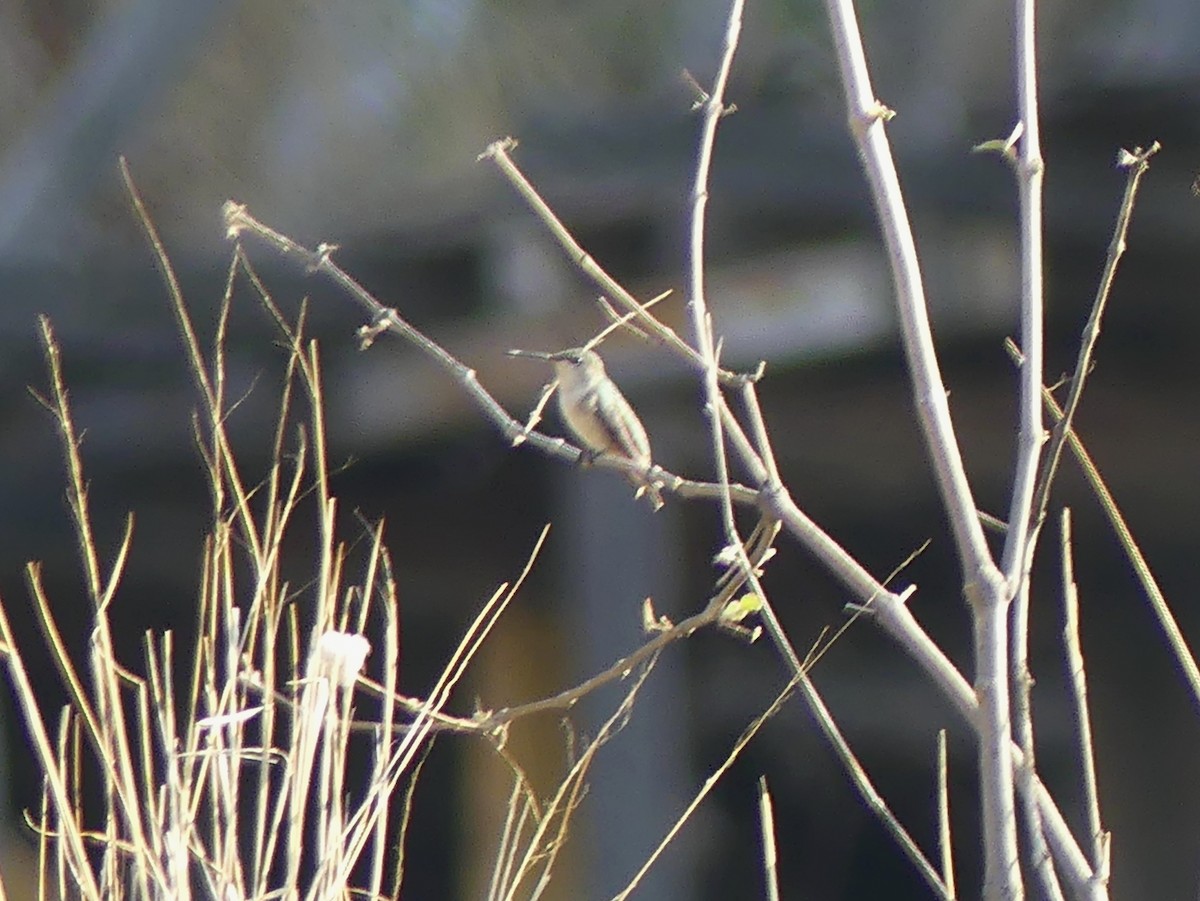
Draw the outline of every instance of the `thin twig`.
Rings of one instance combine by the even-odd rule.
[[[941,877],[950,898],[956,898],[951,825],[949,809],[948,766],[947,735],[945,729],[939,729],[937,736],[937,805],[939,844],[941,864]]]
[[[762,839],[764,875],[767,901],[780,901],[777,865],[778,856],[777,852],[774,817],[772,801],[765,776],[760,776],[759,781],[759,811],[760,831]]]
[[[1107,882],[1109,870],[1109,845],[1110,835],[1103,827],[1100,812],[1095,766],[1094,747],[1087,696],[1086,672],[1079,634],[1079,613],[1078,592],[1074,574],[1070,509],[1064,507],[1060,522],[1060,535],[1062,566],[1062,584],[1065,614],[1063,636],[1069,680],[1071,685],[1077,723],[1085,807],[1092,851],[1091,862],[1098,881]]]
[[[474,717],[456,719],[449,727],[450,731],[494,733],[519,719],[551,711],[569,710],[582,698],[591,694],[604,685],[624,681],[630,671],[656,656],[666,646],[718,621],[727,599],[719,595],[707,604],[704,610],[657,634],[650,640],[602,671],[582,682],[552,696],[490,712],[482,712]]]
[[[623,729],[629,720],[636,698],[657,661],[655,656],[645,661],[637,670],[620,703],[602,725],[597,734],[586,746],[546,805],[545,814],[538,820],[520,861],[515,861],[508,890],[503,896],[503,901],[515,901],[518,888],[535,867],[542,867],[539,880],[527,897],[535,900],[544,891],[557,855],[564,845],[570,820],[579,805],[586,787],[585,778],[601,748]]]
[[[1147,598],[1191,693],[1193,703],[1200,709],[1200,669],[1165,596],[1097,466],[1075,431],[1066,431],[1066,442],[1082,469],[1085,479],[1091,488],[1116,535]],[[1043,388],[1042,400],[1055,422],[1062,421],[1063,411],[1048,388]],[[1019,360],[1019,350],[1010,342],[1006,342],[1006,351]]]
[[[874,787],[865,769],[836,725],[831,714],[806,674],[802,671],[799,678],[799,687],[810,709],[826,738],[830,742],[851,779],[857,792],[911,862],[936,896],[947,901],[952,897],[938,872]]]
[[[757,394],[756,382],[747,382],[742,386],[741,393],[750,420],[751,432],[754,438],[755,447],[766,468],[769,485],[778,485],[781,480],[772,446],[766,428]]]
[[[647,312],[647,307],[635,299],[633,295],[603,269],[583,248],[512,160],[510,153],[517,145],[517,141],[510,137],[491,143],[478,157],[491,160],[532,209],[536,216],[544,222],[571,260],[593,279],[605,294],[613,299],[636,317],[638,322],[648,328],[666,346],[699,371],[703,370],[704,364],[702,356],[672,329]],[[744,380],[745,376],[730,372],[721,372],[722,382],[732,385]]]
[[[665,834],[658,845],[622,890],[612,897],[612,901],[625,901],[633,892],[646,874],[727,771],[737,760],[745,748],[766,722],[776,715],[793,693],[798,683],[798,677],[788,682],[768,707],[746,727],[735,742],[724,760],[706,779],[704,783]]]
[[[248,494],[234,463],[234,458],[225,429],[217,392],[209,376],[197,336],[186,307],[179,282],[165,247],[137,189],[126,161],[123,157],[120,161],[121,170],[127,193],[152,250],[168,291],[180,331],[188,354],[191,369],[209,416],[208,425],[212,429],[213,446],[220,449],[220,462],[228,468],[226,474],[234,491],[237,511],[243,523],[243,536],[250,545],[260,569],[264,569],[263,550],[259,542],[248,500]]]
[[[822,706],[814,688],[804,675],[804,668],[761,586],[738,533],[729,486],[728,466],[721,410],[726,407],[720,384],[718,349],[714,341],[711,314],[708,310],[704,284],[705,258],[704,248],[708,185],[717,126],[725,112],[724,95],[741,31],[743,0],[732,0],[725,29],[722,55],[711,91],[702,92],[703,119],[693,184],[689,250],[689,307],[694,338],[703,364],[704,408],[709,421],[711,446],[718,480],[722,487],[721,517],[726,546],[736,552],[736,561],[762,604],[760,614],[769,636],[795,678],[803,684],[805,697],[811,707]],[[821,723],[835,748],[846,748],[830,717]],[[759,436],[769,448],[764,429]]]
[[[711,315],[708,310],[704,279],[705,263],[704,240],[709,178],[718,122],[725,113],[724,96],[741,30],[744,0],[732,0],[725,29],[723,50],[712,90],[704,93],[703,118],[692,192],[689,252],[689,309],[695,343],[703,364],[704,408],[709,421],[711,446],[718,483],[722,486],[721,517],[726,545],[738,554],[738,563],[753,581],[753,567],[745,554],[734,516],[733,502],[728,490],[729,474],[720,410],[723,402],[720,385],[718,351],[714,343]],[[790,648],[768,606],[764,611],[764,618],[779,649],[786,655]],[[800,669],[799,660],[791,652],[793,671]],[[754,588],[766,606],[767,599],[756,584]]]
[[[1092,364],[1092,358],[1118,265],[1126,247],[1126,239],[1142,177],[1148,169],[1150,158],[1162,148],[1157,140],[1147,149],[1135,148],[1132,152],[1121,150],[1117,164],[1128,171],[1125,189],[1101,278],[1088,320],[1084,327],[1076,364],[1070,383],[1070,388],[1062,416],[1055,426],[1043,461],[1033,508],[1034,518],[1039,521],[1045,516],[1048,500],[1063,448],[1071,429]]]

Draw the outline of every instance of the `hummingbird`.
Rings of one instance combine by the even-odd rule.
[[[639,418],[620,390],[606,372],[602,358],[593,349],[576,347],[553,353],[509,350],[509,354],[545,360],[553,364],[558,385],[557,401],[560,414],[577,441],[594,455],[607,454],[628,459],[648,471],[652,463],[651,451],[647,433]],[[661,492],[647,479],[630,474],[630,480],[638,489],[638,495],[644,492],[648,494],[656,510],[663,506]]]

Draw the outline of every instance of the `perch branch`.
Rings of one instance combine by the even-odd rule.
[[[267,242],[285,257],[300,262],[308,272],[318,273],[330,279],[371,315],[371,324],[364,327],[364,333],[372,337],[384,331],[393,333],[414,345],[461,385],[483,414],[497,426],[510,443],[528,443],[549,456],[573,464],[589,458],[596,468],[613,470],[637,477],[645,476],[644,471],[634,462],[609,453],[595,458],[564,440],[533,431],[510,415],[480,383],[475,371],[461,362],[441,346],[404,320],[395,309],[384,306],[332,260],[333,245],[322,244],[314,252],[253,218],[243,205],[228,201],[223,208],[223,214],[229,238],[234,239],[247,232]],[[655,466],[651,470],[652,477],[665,489],[685,498],[718,499],[724,493],[721,485],[682,478]],[[730,490],[740,503],[754,503],[756,492],[744,486],[734,485]]]

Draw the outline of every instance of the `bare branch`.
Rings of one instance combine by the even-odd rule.
[[[658,654],[671,643],[689,637],[699,630],[720,622],[724,610],[746,584],[745,575],[727,581],[700,612],[673,625],[656,624],[654,637],[607,668],[579,684],[548,697],[495,711],[481,711],[469,717],[440,714],[434,728],[443,731],[466,733],[496,734],[518,719],[550,711],[565,711],[573,707],[584,697],[605,685],[626,679],[629,673]],[[751,536],[745,552],[755,568],[770,557],[776,530],[756,530]],[[398,697],[397,704],[415,712],[423,707],[425,702]],[[381,693],[381,686],[364,679],[363,684],[375,693]],[[374,728],[374,724],[359,723],[356,728]],[[409,726],[401,725],[396,728],[405,731]]]
[[[773,806],[765,775],[759,778],[759,816],[763,850],[763,861],[767,901],[780,901],[777,867],[777,854]]]
[[[1017,593],[1024,576],[1025,551],[1039,454],[1045,440],[1039,395],[1043,379],[1043,236],[1042,193],[1044,166],[1041,154],[1037,83],[1037,67],[1034,0],[1016,0],[1016,61],[1018,124],[1021,129],[1013,159],[1017,179],[1020,215],[1021,305],[1021,343],[1028,351],[1020,372],[1019,424],[1014,475],[1002,565],[1010,597]]]
[[[949,811],[948,760],[946,729],[939,729],[937,736],[937,805],[939,844],[941,860],[941,877],[950,898],[956,897],[950,815]]]
[[[1038,479],[1037,491],[1033,506],[1034,517],[1039,522],[1045,515],[1049,496],[1065,442],[1070,431],[1092,364],[1092,358],[1118,265],[1126,247],[1126,239],[1142,177],[1148,169],[1150,159],[1162,146],[1155,140],[1148,149],[1136,148],[1132,152],[1123,150],[1118,154],[1118,165],[1128,171],[1126,186],[1101,278],[1088,320],[1084,328],[1075,368],[1070,380],[1070,388],[1062,416],[1055,425]]]
[[[1027,859],[1043,896],[1051,901],[1063,901],[1063,895],[1047,845],[1042,822],[1042,815],[1032,788],[1036,773],[1035,741],[1032,715],[1031,694],[1034,681],[1028,667],[1027,613],[1029,606],[1029,581],[1027,577],[1021,581],[1015,605],[1012,677],[1015,683],[1013,695],[1015,741],[1021,747],[1025,764],[1018,770],[1017,777],[1022,784],[1021,799],[1028,837]]]
[[[635,316],[637,322],[644,326],[666,346],[699,371],[703,371],[704,363],[702,356],[673,330],[648,312],[647,308],[598,264],[575,239],[570,232],[512,160],[510,153],[518,144],[514,138],[509,137],[493,142],[479,156],[479,160],[490,159],[525,200],[538,218],[542,220],[570,258],[586,274],[595,281],[602,291]],[[721,377],[725,384],[737,384],[747,377],[723,370]]]
[[[1200,668],[1164,595],[1113,496],[1098,468],[1075,431],[1065,431],[1066,442],[1082,469],[1085,479],[1096,496],[1104,513],[1115,533],[1147,598],[1190,691],[1193,703],[1200,709]],[[1042,400],[1057,425],[1062,419],[1063,411],[1048,388],[1043,388]],[[1019,359],[1019,351],[1009,342],[1005,347],[1011,355]]]
[[[1060,524],[1060,535],[1062,566],[1062,584],[1065,614],[1063,636],[1069,680],[1071,685],[1077,723],[1085,807],[1091,842],[1091,862],[1098,881],[1107,882],[1109,871],[1109,847],[1110,835],[1103,827],[1100,814],[1094,755],[1094,746],[1088,705],[1086,672],[1079,634],[1079,613],[1078,592],[1074,577],[1070,509],[1063,509]]]
[[[950,417],[946,394],[933,343],[918,256],[884,126],[893,113],[874,96],[852,0],[826,0],[825,5],[832,30],[847,108],[848,124],[864,165],[889,257],[907,362],[913,383],[915,402],[939,489],[948,512],[963,573],[971,580],[991,579],[993,566],[977,515]]]
[[[321,274],[330,279],[371,315],[371,325],[367,328],[375,334],[388,330],[414,345],[459,383],[485,416],[499,428],[506,440],[513,444],[527,443],[551,457],[573,464],[589,458],[595,468],[614,470],[635,478],[644,478],[647,474],[636,462],[611,454],[592,457],[564,440],[527,429],[525,425],[510,415],[480,383],[475,370],[465,365],[441,346],[403,319],[396,310],[383,305],[334,262],[331,255],[335,247],[322,244],[314,252],[253,218],[244,206],[229,201],[222,208],[229,237],[237,237],[245,231],[266,241],[286,257],[302,264],[307,271]],[[683,498],[714,499],[722,496],[721,485],[690,480],[668,472],[657,465],[651,468],[650,475],[655,483]],[[738,503],[753,504],[757,494],[750,488],[735,485],[730,488]]]

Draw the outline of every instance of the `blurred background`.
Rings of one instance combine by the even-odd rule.
[[[48,312],[60,336],[103,548],[115,548],[128,511],[138,517],[127,575],[113,613],[136,671],[146,628],[194,635],[196,577],[210,507],[190,420],[197,403],[166,293],[120,184],[116,158],[125,155],[165,242],[204,340],[211,340],[231,258],[218,213],[226,198],[303,243],[337,242],[342,266],[467,364],[519,419],[532,405],[547,373],[504,352],[579,344],[604,325],[596,292],[479,152],[505,134],[521,140],[514,157],[592,256],[643,299],[673,287],[660,315],[685,331],[686,226],[698,123],[684,69],[706,86],[717,65],[728,6],[715,0],[287,2],[6,0],[0,17],[0,595],[23,629],[48,711],[66,700],[28,613],[24,563],[42,560],[52,601],[82,653],[90,614],[79,573],[53,424],[24,389],[45,386],[35,316]],[[917,584],[915,615],[969,675],[970,628],[902,367],[885,259],[844,115],[828,29],[817,2],[750,2],[717,145],[709,207],[709,299],[731,366],[770,362],[760,391],[785,478],[799,504],[882,579],[929,539],[932,544],[895,582]],[[676,620],[702,607],[717,574],[709,560],[721,544],[716,508],[673,500],[655,515],[612,473],[572,470],[504,442],[439,370],[395,340],[357,351],[358,307],[254,243],[250,255],[285,312],[310,299],[310,330],[322,340],[330,450],[348,540],[362,534],[352,511],[386,519],[403,601],[402,689],[423,694],[485,598],[519,571],[544,523],[554,523],[544,557],[453,704],[458,713],[548,695],[602,668],[639,643],[642,598]],[[1188,635],[1200,634],[1195,520],[1200,419],[1195,374],[1200,204],[1189,189],[1200,163],[1200,6],[1190,0],[1040,4],[1042,121],[1047,170],[1048,381],[1071,368],[1125,181],[1113,165],[1119,147],[1164,143],[1146,179],[1078,428],[1112,486]],[[932,0],[919,4],[859,4],[876,94],[899,114],[888,127],[917,235],[957,429],[981,508],[1003,516],[1011,475],[1016,381],[1001,342],[1014,331],[1018,286],[1013,178],[998,158],[969,154],[972,144],[1009,134],[1014,122],[1009,4]],[[1076,510],[1076,557],[1105,823],[1113,832],[1113,896],[1195,897],[1200,846],[1199,720],[1116,544],[1069,461],[1053,501]],[[798,702],[770,723],[648,878],[640,898],[762,897],[754,782],[765,773],[775,794],[784,894],[813,899],[926,897],[917,877],[855,794]],[[622,887],[739,733],[786,681],[772,650],[704,633],[665,653],[624,733],[601,754],[552,897],[605,899]],[[979,881],[973,745],[958,718],[879,632],[861,621],[821,661],[813,677],[893,809],[932,854],[934,733],[948,727],[960,883],[970,897]],[[508,777],[485,747],[451,736],[438,742],[416,794],[405,898],[479,898],[495,853]],[[655,347],[624,336],[608,344],[608,366],[642,415],[661,465],[701,479],[713,472],[696,382],[682,365]],[[1037,569],[1032,643],[1040,766],[1070,821],[1081,826],[1071,714],[1063,691],[1057,536],[1048,529]],[[284,354],[271,324],[244,285],[236,290],[227,346],[232,396],[247,395],[230,424],[250,473],[263,467]],[[777,609],[801,649],[844,619],[842,589],[785,536],[766,576]],[[34,845],[20,813],[38,802],[38,775],[7,694],[0,706],[8,842],[0,862],[16,898]],[[514,733],[514,746],[544,791],[562,771],[563,728],[549,717]],[[614,699],[601,697],[571,716],[576,729],[593,733]]]

